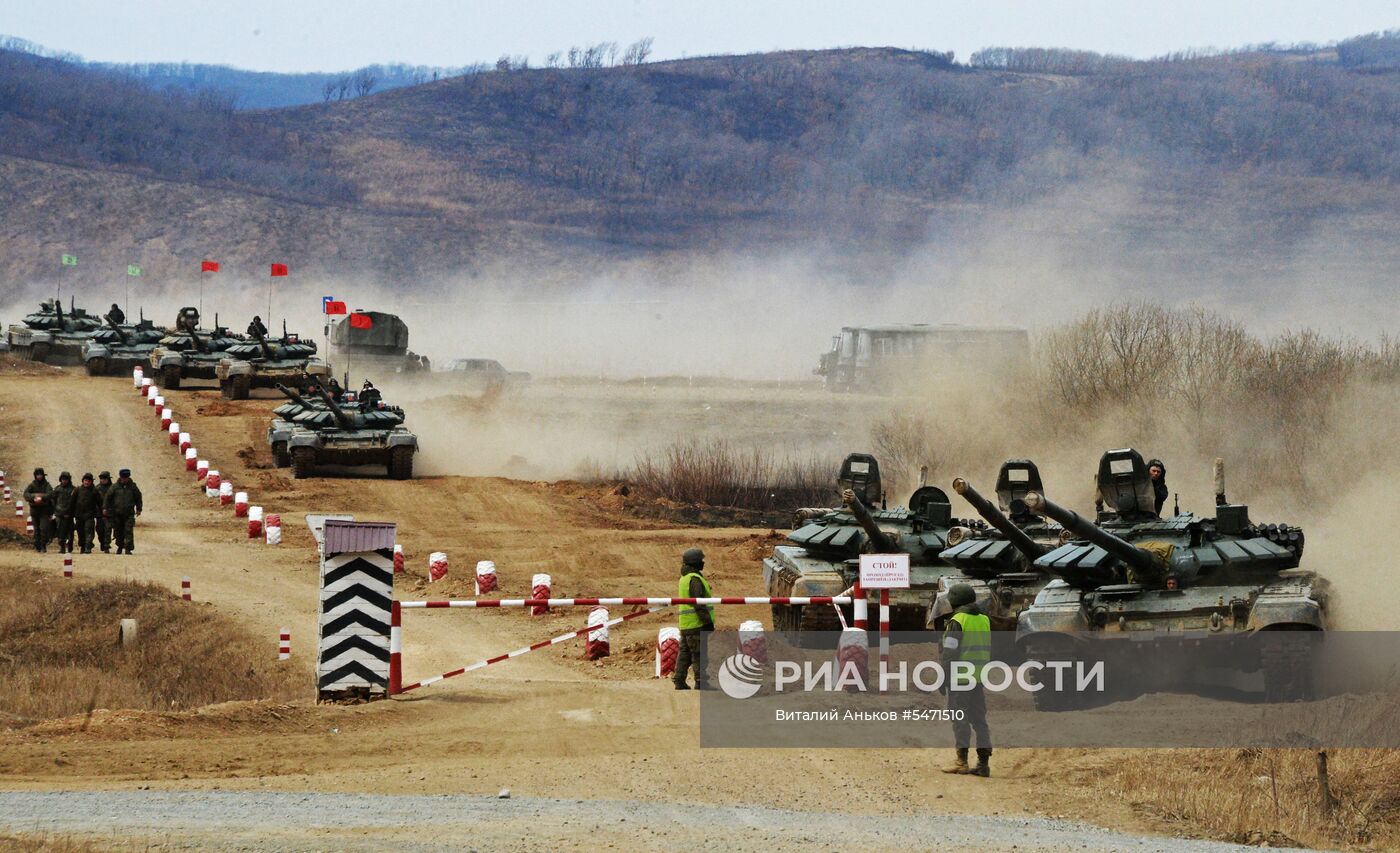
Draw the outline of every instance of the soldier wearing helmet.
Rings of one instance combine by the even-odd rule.
[[[949,711],[960,712],[960,718],[953,721],[956,755],[955,763],[943,771],[947,773],[985,777],[990,775],[989,762],[992,752],[991,738],[986,718],[985,694],[981,678],[982,668],[990,661],[991,645],[990,618],[983,614],[976,603],[976,593],[968,583],[956,583],[948,591],[948,602],[955,610],[947,619],[942,642],[941,656],[946,676],[945,682]],[[958,689],[959,685],[952,683],[955,663],[971,664],[971,689]],[[975,767],[968,767],[968,753],[974,731],[976,736],[978,762]]]
[[[695,670],[695,689],[711,689],[708,679],[706,638],[702,634],[714,631],[713,607],[706,605],[680,605],[678,609],[681,645],[673,681],[676,690],[691,690],[686,680],[688,670],[693,666]],[[703,575],[704,553],[699,547],[684,551],[677,593],[677,598],[713,598],[713,590]]]

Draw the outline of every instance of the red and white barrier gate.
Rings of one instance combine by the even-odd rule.
[[[593,634],[617,624],[675,606],[685,604],[711,606],[724,605],[841,605],[853,602],[850,596],[819,597],[724,597],[702,598],[637,597],[591,598],[414,601],[393,601],[391,605],[388,692],[391,696],[419,688],[581,636]],[[534,612],[538,609],[567,606],[586,606],[594,608],[609,606],[630,606],[647,608],[596,624],[590,624],[580,629],[487,659],[426,679],[406,685],[402,684],[402,609],[482,608],[524,607]],[[664,628],[658,643],[658,673],[662,671],[661,650],[662,642],[667,636]],[[679,633],[674,638],[678,647]]]

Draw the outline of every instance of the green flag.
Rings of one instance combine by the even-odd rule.
[[[141,275],[141,268],[137,265],[128,265],[127,270],[127,275],[135,277]]]
[[[77,266],[77,256],[70,254],[63,254],[61,257],[61,264],[64,266]]]

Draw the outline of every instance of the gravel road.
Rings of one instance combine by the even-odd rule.
[[[1253,849],[1218,842],[1128,835],[1075,822],[1028,817],[950,816],[878,818],[744,806],[666,805],[636,801],[527,798],[496,799],[477,796],[398,796],[325,793],[81,791],[83,792],[0,792],[0,828],[16,833],[76,834],[114,843],[234,850],[404,849],[554,850],[576,848],[742,850],[769,851],[775,848],[903,850],[931,848],[1036,851],[1217,851]]]

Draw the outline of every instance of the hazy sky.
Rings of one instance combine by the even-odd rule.
[[[1060,46],[1147,57],[1186,47],[1230,47],[1263,42],[1331,41],[1370,31],[1400,27],[1400,10],[1394,0],[1265,0],[1116,0],[852,0],[848,2],[761,0],[335,0],[1,0],[0,32],[102,61],[197,61],[261,70],[341,70],[381,61],[453,66],[493,60],[502,54],[527,55],[538,64],[547,53],[576,44],[654,37],[655,58],[793,48],[882,45],[954,51],[962,61],[976,48],[992,45]]]

